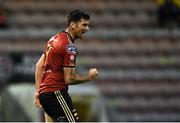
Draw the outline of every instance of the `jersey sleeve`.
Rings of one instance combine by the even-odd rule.
[[[75,45],[68,45],[64,47],[64,54],[63,63],[63,67],[75,67],[76,59],[77,51],[77,47],[76,49]]]
[[[45,44],[43,50],[43,54],[46,54],[47,46],[47,44]]]

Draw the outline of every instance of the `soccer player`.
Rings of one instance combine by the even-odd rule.
[[[44,108],[46,121],[63,122],[74,122],[79,121],[79,118],[75,108],[73,106],[72,100],[68,93],[68,85],[78,84],[86,82],[92,80],[96,78],[98,74],[97,68],[91,68],[87,75],[80,75],[76,74],[75,69],[76,62],[77,49],[74,43],[76,39],[85,39],[85,34],[89,29],[89,23],[90,15],[80,10],[75,10],[70,12],[68,16],[68,25],[66,30],[59,33],[53,36],[48,42],[43,54],[42,55],[36,65],[35,75],[36,87],[36,91],[34,105],[38,107]]]

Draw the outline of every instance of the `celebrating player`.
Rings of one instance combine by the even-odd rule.
[[[72,100],[68,93],[68,85],[78,84],[86,82],[94,79],[97,77],[98,73],[96,68],[91,68],[87,75],[80,75],[76,74],[75,69],[76,61],[77,49],[74,43],[76,39],[85,39],[85,34],[89,29],[89,23],[90,15],[82,11],[78,10],[73,10],[75,11],[70,12],[68,16],[68,26],[66,30],[59,33],[53,36],[48,42],[43,54],[42,55],[36,65],[35,77],[36,85],[36,91],[34,104],[38,107],[42,107],[46,113],[45,118],[46,116],[46,121],[63,122],[75,122],[80,120],[77,114],[76,110],[73,106]]]

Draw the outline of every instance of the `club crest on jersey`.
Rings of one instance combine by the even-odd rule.
[[[76,54],[77,52],[77,48],[73,45],[68,45],[67,48],[67,52],[71,54]]]

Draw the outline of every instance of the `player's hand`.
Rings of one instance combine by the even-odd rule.
[[[89,70],[89,74],[88,74],[91,80],[96,78],[98,74],[98,72],[96,68],[92,68]]]
[[[39,100],[38,95],[36,92],[35,97],[33,104],[38,108],[41,108],[42,107]]]

